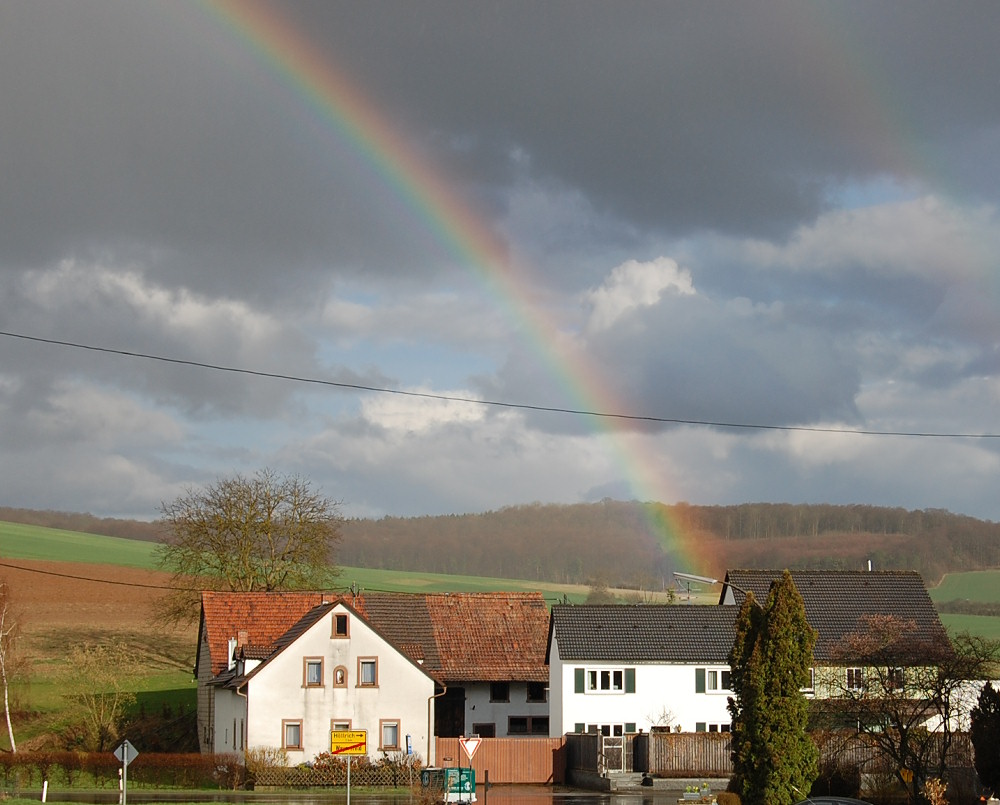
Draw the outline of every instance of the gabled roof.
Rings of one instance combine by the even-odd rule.
[[[557,605],[552,608],[551,634],[557,639],[560,659],[569,661],[622,662],[707,663],[726,664],[735,639],[736,606],[635,605]]]
[[[842,571],[792,570],[791,576],[803,600],[808,622],[819,633],[813,656],[818,661],[833,661],[841,654],[846,636],[865,628],[865,619],[880,616],[889,616],[914,625],[914,633],[924,645],[950,645],[942,623],[919,574],[914,571]],[[772,582],[780,578],[783,571],[771,570],[738,570],[728,570],[720,598],[720,604],[729,601],[741,604],[748,590],[762,604],[766,601]]]
[[[374,629],[410,659],[420,663],[423,669],[446,683],[481,681],[548,681],[545,659],[548,611],[541,593],[468,593],[419,595],[382,593],[343,597],[320,593],[207,593],[202,594],[202,626],[209,645],[213,677],[227,669],[230,637],[242,638],[241,645],[254,645],[259,656],[263,646],[272,653],[291,642],[325,612],[321,604],[343,603],[365,619]]]
[[[205,591],[202,595],[202,615],[198,651],[202,650],[202,635],[207,639],[212,676],[216,676],[229,666],[229,639],[236,638],[243,645],[255,646],[255,656],[259,658],[310,609],[320,604],[339,600],[339,596],[331,593],[315,592],[251,592],[241,593]]]

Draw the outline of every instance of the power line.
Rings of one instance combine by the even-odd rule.
[[[236,374],[351,390],[493,407],[646,423],[700,426],[731,429],[860,435],[956,439],[1000,439],[1000,433],[984,433],[883,430],[735,422],[677,418],[619,413],[501,401],[396,389],[256,370],[105,347],[4,331],[0,331],[0,336],[27,341],[88,351]]]
[[[119,579],[103,579],[24,566],[0,561],[0,567],[15,570],[77,581],[98,583],[116,586],[124,586],[165,591],[204,592],[237,592],[230,589],[208,588],[203,586],[185,587],[124,581]],[[419,596],[425,594],[406,590],[396,590],[371,587],[356,588],[353,581],[349,586],[336,585],[324,590],[324,592],[345,593],[355,592],[360,594],[369,593],[385,593],[390,594]],[[298,592],[293,590],[284,592]]]

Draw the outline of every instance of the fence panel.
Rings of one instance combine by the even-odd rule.
[[[563,738],[483,738],[470,764],[475,771],[477,782],[484,780],[488,770],[490,783],[507,784],[562,784],[565,780],[565,742]],[[469,766],[470,762],[460,747],[458,738],[436,738],[436,757],[438,766]]]
[[[732,772],[730,735],[726,733],[678,733],[652,732],[648,740],[648,768],[653,775],[664,777],[729,777]]]

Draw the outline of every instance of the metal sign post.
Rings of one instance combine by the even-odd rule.
[[[127,768],[130,762],[135,759],[139,753],[131,743],[126,739],[114,750],[114,754],[118,760],[122,763],[122,780],[121,805],[126,805],[127,801]]]
[[[352,756],[367,755],[367,730],[332,730],[331,735],[331,754],[347,756],[347,788],[346,805],[350,805],[350,779],[352,760]]]

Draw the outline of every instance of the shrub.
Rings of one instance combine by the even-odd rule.
[[[738,793],[727,791],[717,793],[716,798],[717,805],[741,805],[741,799]]]

